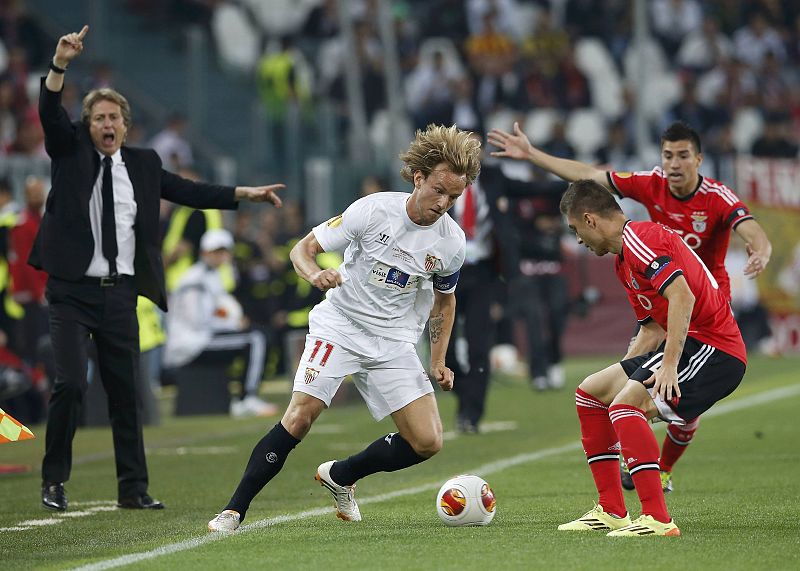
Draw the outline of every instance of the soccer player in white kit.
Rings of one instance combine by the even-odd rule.
[[[400,158],[405,164],[400,174],[415,187],[412,193],[383,192],[360,198],[341,214],[317,226],[291,250],[290,257],[298,275],[328,294],[310,313],[310,333],[295,377],[292,398],[281,421],[255,446],[243,476],[227,507],[207,524],[210,531],[232,531],[238,528],[254,496],[280,471],[289,452],[305,437],[314,421],[327,408],[345,376],[350,375],[376,421],[391,414],[398,431],[382,436],[358,453],[344,460],[323,462],[317,469],[316,479],[334,496],[337,516],[346,521],[361,521],[361,515],[354,497],[355,481],[374,472],[400,470],[429,459],[442,448],[442,426],[433,392],[431,377],[444,391],[453,389],[453,372],[445,366],[445,356],[455,315],[455,290],[465,253],[465,235],[456,222],[445,214],[480,171],[480,142],[455,127],[431,126],[420,132]],[[417,356],[414,346],[428,321],[432,357],[428,374]],[[344,249],[344,261],[338,269],[322,270],[314,260],[320,252]]]

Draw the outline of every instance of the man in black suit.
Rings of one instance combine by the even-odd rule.
[[[81,53],[88,25],[79,32],[61,36],[40,94],[39,112],[45,135],[45,147],[52,160],[52,187],[29,263],[49,274],[46,293],[49,304],[51,335],[56,362],[56,376],[50,401],[42,475],[42,504],[47,508],[64,511],[68,505],[63,483],[69,479],[72,459],[72,443],[87,382],[87,347],[90,334],[96,345],[100,376],[108,396],[118,482],[118,507],[136,509],[162,509],[164,504],[148,496],[148,480],[143,441],[141,411],[136,395],[139,355],[136,309],[137,295],[147,296],[166,311],[165,288],[158,229],[159,203],[161,198],[196,208],[235,209],[239,200],[268,201],[279,208],[281,200],[274,192],[284,185],[256,187],[229,187],[191,182],[162,169],[161,162],[154,150],[123,147],[132,120],[127,99],[108,87],[90,92],[84,100],[81,122],[72,123],[60,102],[66,66]]]

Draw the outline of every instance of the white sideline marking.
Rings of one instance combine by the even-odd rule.
[[[100,571],[120,567],[150,559],[202,546],[209,543],[225,539],[238,534],[279,524],[332,513],[331,507],[313,509],[260,520],[242,526],[237,532],[231,533],[210,532],[201,536],[156,548],[149,551],[121,556],[74,568],[73,571]],[[792,385],[762,392],[726,403],[721,403],[704,414],[704,418],[717,416],[790,397],[800,394],[800,385]],[[504,470],[511,467],[535,461],[562,453],[581,449],[580,441],[569,444],[515,456],[485,464],[474,469],[470,472],[486,475]],[[438,489],[441,482],[425,484],[388,493],[359,499],[360,504],[377,503],[400,497]]]
[[[116,501],[86,501],[84,502],[74,502],[72,505],[94,506],[81,511],[73,511],[54,514],[56,517],[39,520],[30,520],[19,522],[14,526],[0,528],[0,532],[7,531],[26,531],[38,526],[57,525],[69,518],[76,518],[89,516],[99,512],[110,511],[117,511]]]

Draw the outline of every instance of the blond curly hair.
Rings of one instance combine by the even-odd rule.
[[[480,140],[471,132],[458,129],[455,125],[449,127],[431,124],[423,131],[417,129],[415,138],[406,151],[398,156],[406,164],[401,170],[401,176],[408,182],[413,182],[415,172],[420,171],[427,178],[433,170],[435,166],[441,163],[447,163],[454,174],[465,176],[468,184],[475,180],[480,171],[481,145]]]

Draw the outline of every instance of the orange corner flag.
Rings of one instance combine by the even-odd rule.
[[[0,444],[9,442],[32,439],[36,437],[30,430],[0,408]]]

